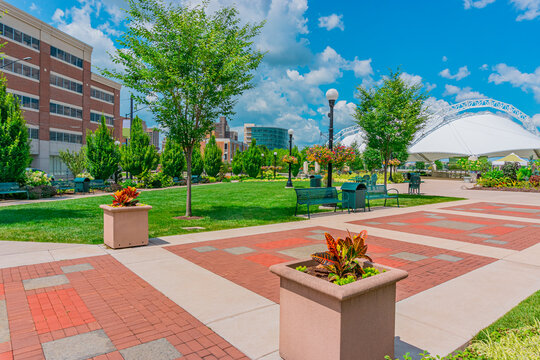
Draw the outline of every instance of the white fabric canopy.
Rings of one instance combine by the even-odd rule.
[[[500,159],[496,160],[492,162],[492,165],[497,166],[501,166],[505,164],[507,162],[513,162],[518,163],[522,166],[526,166],[528,163],[528,161],[519,157],[516,154],[512,153]]]
[[[523,158],[529,158],[532,154],[533,158],[540,158],[540,137],[529,132],[517,123],[505,116],[488,112],[466,115],[440,127],[409,148],[409,161],[433,161],[445,158],[461,156],[486,156],[491,157],[504,156],[512,152]]]

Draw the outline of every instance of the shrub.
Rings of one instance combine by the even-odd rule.
[[[442,161],[438,160],[437,159],[434,163],[436,167],[437,170],[443,170],[444,168]]]
[[[243,162],[242,155],[243,157],[243,152],[239,151],[237,151],[232,160],[231,166],[232,168],[232,172],[236,175],[240,175],[243,171]]]
[[[131,138],[128,144],[120,148],[121,158],[121,165],[123,170],[131,173],[132,175],[137,176],[156,169],[159,162],[159,156],[155,147],[150,142],[150,138],[144,131],[142,125],[142,121],[139,117],[135,117],[132,122],[131,127]]]
[[[424,170],[426,167],[425,162],[419,161],[418,160],[415,164],[415,168],[419,170]]]
[[[403,183],[404,181],[404,177],[402,173],[399,173],[397,172],[393,174],[392,177],[394,183]]]
[[[181,146],[170,138],[167,139],[165,146],[160,157],[162,170],[163,173],[173,178],[175,177],[181,178],[186,164],[185,157]]]
[[[137,189],[133,187],[128,187],[123,189],[112,194],[113,198],[113,202],[112,206],[117,207],[128,207],[135,206],[139,201],[135,199],[140,195],[140,192],[137,192]]]
[[[59,156],[61,160],[65,163],[70,172],[74,175],[81,173],[86,169],[87,162],[86,155],[86,151],[83,146],[78,152],[74,151],[70,153],[69,149],[64,151],[62,150],[59,151]]]
[[[367,147],[364,152],[363,154],[364,164],[366,168],[369,172],[373,172],[374,170],[382,168],[382,159],[381,154],[379,150],[373,148]]]
[[[172,186],[174,183],[173,178],[163,172],[157,172],[155,173],[149,172],[142,175],[141,179],[142,185],[146,188],[163,188]]]
[[[529,178],[529,182],[530,182],[532,186],[537,187],[540,185],[540,176],[538,175],[534,175]]]
[[[25,180],[26,185],[35,187],[36,186],[47,185],[51,185],[51,181],[48,177],[46,173],[41,171],[32,171],[28,170],[30,171],[26,171],[26,182]]]
[[[218,174],[222,165],[222,153],[221,149],[217,145],[216,140],[214,135],[212,135],[209,140],[205,147],[204,152],[204,170],[209,176],[216,177]]]
[[[90,173],[86,172],[81,172],[83,173],[79,173],[75,176],[78,178],[87,178],[91,180],[95,180],[94,179]]]
[[[50,185],[43,184],[43,185],[34,186],[28,190],[29,192],[29,197],[30,199],[34,199],[49,198],[57,194],[57,189],[54,187]]]
[[[192,153],[192,167],[191,169],[192,175],[200,176],[203,173],[204,167],[203,159],[201,153],[199,146],[195,146]]]
[[[509,178],[513,180],[517,180],[517,172],[519,168],[519,164],[515,163],[507,162],[501,168],[501,169],[504,174],[504,176]]]
[[[253,140],[249,148],[243,155],[243,168],[247,175],[254,178],[258,175],[263,164],[263,160],[261,155],[261,151],[257,145],[256,147],[256,142],[257,141]]]
[[[106,180],[118,170],[120,159],[120,154],[118,146],[115,145],[115,141],[112,136],[112,132],[107,128],[104,115],[102,116],[101,123],[94,133],[89,132],[86,138],[87,142],[86,151],[87,165],[89,173],[96,179]]]
[[[505,177],[505,176],[504,172],[500,170],[495,169],[483,173],[482,176],[482,178],[495,179],[501,179]]]
[[[519,180],[529,180],[529,179],[532,174],[531,167],[520,167],[516,175],[518,181]]]
[[[122,183],[122,188],[132,187],[136,187],[138,185],[136,180],[131,179],[127,179],[123,182]]]

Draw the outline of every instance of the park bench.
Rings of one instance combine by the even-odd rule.
[[[108,187],[109,185],[102,180],[90,180],[90,184],[89,185],[90,189],[104,189]]]
[[[192,175],[191,179],[191,183],[194,184],[199,183],[201,181],[201,177],[198,175]]]
[[[398,190],[393,188],[389,189],[384,185],[370,185],[367,189],[366,198],[369,211],[370,211],[370,200],[380,199],[384,199],[384,206],[386,206],[387,199],[396,199],[397,205],[399,208],[399,194]],[[395,191],[395,194],[389,194],[390,191]]]
[[[75,189],[75,185],[74,181],[63,180],[60,180],[56,181],[51,181],[51,186],[55,187],[58,191],[74,190]]]
[[[24,188],[23,188],[19,186],[19,184],[15,182],[9,182],[5,183],[0,183],[0,193],[4,198],[6,194],[26,193],[27,199],[29,199],[29,193],[25,186]]]
[[[337,204],[343,202],[338,197],[338,190],[334,187],[326,188],[295,188],[297,199],[295,212],[295,216],[297,215],[298,205],[307,205],[308,219],[310,217],[309,205],[325,205],[330,204],[334,205],[334,213],[336,210]]]

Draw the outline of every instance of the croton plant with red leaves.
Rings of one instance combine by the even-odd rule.
[[[128,186],[127,188],[117,191],[112,194],[113,198],[114,198],[112,206],[117,207],[127,207],[136,206],[139,201],[136,199],[140,194],[135,187]]]

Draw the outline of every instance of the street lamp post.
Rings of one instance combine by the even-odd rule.
[[[265,179],[264,178],[264,171],[262,167],[264,166],[264,153],[261,153],[262,160],[261,173],[261,180]]]
[[[291,163],[289,162],[288,180],[286,186],[286,188],[291,188],[293,187],[292,180],[292,174]],[[293,129],[289,129],[288,131],[289,137],[289,155],[292,156],[292,140],[294,132]]]
[[[276,177],[276,164],[277,152],[275,152],[273,153],[274,157],[274,181]]]
[[[333,149],[333,118],[334,106],[339,94],[336,89],[329,89],[326,93],[326,97],[329,103],[330,111],[328,115],[330,121],[329,126],[329,150],[332,151]],[[328,174],[327,187],[332,187],[332,162],[328,162]]]
[[[2,69],[8,66],[18,62],[21,61],[25,61],[33,59],[30,57],[25,57],[25,58],[12,61],[0,67],[0,69]]]

